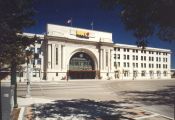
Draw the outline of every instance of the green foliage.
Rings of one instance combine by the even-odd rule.
[[[138,39],[137,44],[144,47],[148,44],[147,39],[154,34],[156,34],[161,40],[170,41],[175,40],[175,0],[102,0],[102,4],[104,8],[111,9],[117,7],[119,7],[120,11],[121,19],[125,26],[126,30],[132,31],[134,36]]]
[[[0,68],[4,67],[4,65],[8,65],[9,67],[13,64],[10,63],[14,63],[17,65],[24,63],[25,54],[25,50],[27,46],[34,43],[36,37],[32,38],[30,38],[21,35],[24,29],[24,28],[29,27],[35,24],[35,21],[33,20],[33,16],[35,13],[34,9],[32,8],[33,2],[33,0],[0,0],[0,34],[1,32],[0,39]]]

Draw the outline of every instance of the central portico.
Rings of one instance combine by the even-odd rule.
[[[92,56],[88,54],[88,50],[83,49],[81,50],[77,50],[80,52],[76,52],[71,58],[69,62],[68,78],[71,79],[95,79],[96,77],[96,72],[98,69],[97,65],[97,61],[94,55],[92,58]],[[91,54],[93,54],[92,52]]]
[[[113,50],[112,34],[110,33],[91,30],[71,27],[67,27],[58,25],[48,24],[47,27],[47,35],[45,36],[44,47],[43,45],[44,49],[45,50],[43,54],[45,54],[44,63],[44,78],[47,80],[53,80],[80,79],[101,79],[101,78],[105,79],[114,76],[113,63],[113,59],[111,59]]]

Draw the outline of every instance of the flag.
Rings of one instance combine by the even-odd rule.
[[[67,19],[67,24],[68,24],[72,23],[72,20],[70,18],[68,21]]]
[[[69,19],[66,21],[66,24],[70,24],[68,25],[72,26],[72,21],[73,23],[72,19],[73,18]]]

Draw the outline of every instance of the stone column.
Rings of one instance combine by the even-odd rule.
[[[50,70],[51,66],[51,44],[48,44],[48,67]]]

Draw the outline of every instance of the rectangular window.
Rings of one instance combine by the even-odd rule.
[[[126,67],[126,63],[124,61],[124,67]]]
[[[165,71],[163,72],[164,76],[167,76],[167,72]]]
[[[116,59],[116,54],[114,54],[114,59]]]
[[[133,60],[135,60],[135,55],[133,55]]]
[[[125,51],[123,52],[126,52],[126,48],[122,49]]]
[[[136,60],[138,60],[138,56],[136,56]]]
[[[117,67],[117,63],[115,61],[114,63],[114,67]]]
[[[135,63],[133,63],[133,68],[135,68]]]
[[[126,55],[124,55],[124,60],[126,60]]]
[[[142,77],[145,77],[146,76],[146,72],[144,71],[142,71],[141,74]]]
[[[127,60],[129,60],[129,55],[127,55]]]
[[[38,59],[37,60],[37,64],[41,65],[41,58],[40,58]]]
[[[129,66],[129,61],[127,64],[128,68]]]
[[[143,60],[143,56],[141,56],[141,60]]]
[[[143,68],[143,63],[141,63],[141,68]]]
[[[136,63],[136,68],[138,68],[138,63]]]
[[[37,53],[40,54],[41,54],[41,48],[37,48]]]
[[[154,57],[152,57],[152,61],[154,61]]]
[[[124,75],[125,77],[129,77],[129,71],[124,71]]]
[[[58,65],[58,48],[56,48],[56,65]]]
[[[118,62],[118,67],[120,67],[120,62]]]
[[[120,59],[120,54],[118,54],[117,59]]]
[[[149,68],[151,68],[151,64],[149,64]]]
[[[106,52],[106,66],[108,66],[108,52]]]

